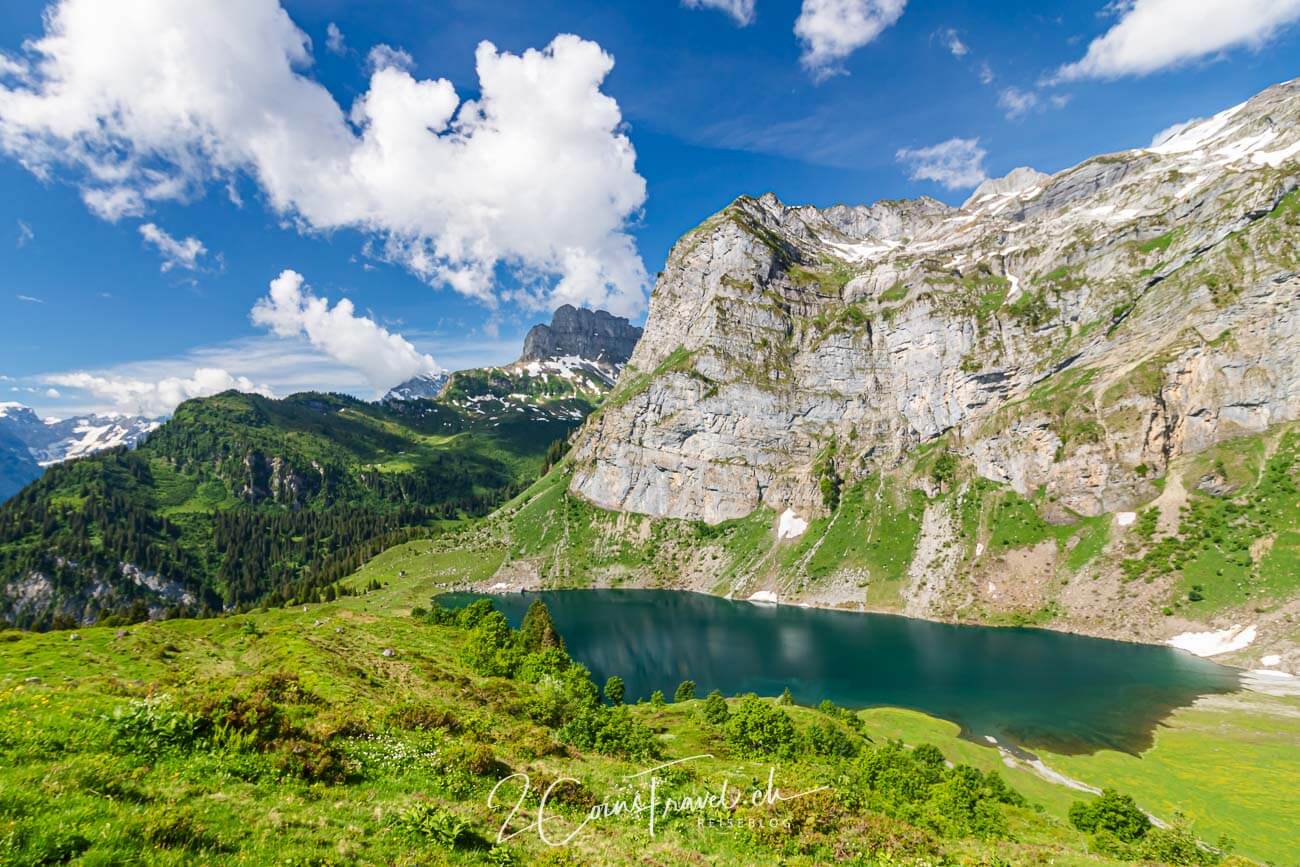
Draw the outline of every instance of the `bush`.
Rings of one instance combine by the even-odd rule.
[[[387,712],[385,719],[389,724],[402,729],[416,731],[442,730],[452,734],[458,733],[462,728],[460,720],[450,711],[425,703],[408,703],[394,707]]]
[[[864,726],[862,719],[849,709],[842,707],[829,700],[823,700],[818,706],[818,710],[822,713],[842,721],[857,733],[862,733]]]
[[[665,704],[665,700],[664,693],[660,690],[654,690],[651,695],[649,701],[652,707],[659,708],[663,707]]]
[[[205,737],[208,728],[202,718],[175,705],[168,695],[161,695],[131,702],[126,708],[119,708],[108,721],[113,745],[122,751],[153,758],[172,752],[190,750]]]
[[[1119,794],[1115,789],[1105,789],[1099,797],[1090,802],[1074,802],[1069,811],[1069,819],[1075,827],[1086,833],[1108,832],[1124,843],[1132,843],[1142,838],[1151,829],[1151,821],[1137,806],[1130,796]]]
[[[470,630],[465,652],[465,662],[477,673],[484,676],[513,677],[521,663],[523,655],[515,640],[515,636],[503,614],[491,609],[489,604],[489,610],[476,618]]]
[[[730,714],[728,706],[720,691],[715,689],[708,694],[704,703],[703,714],[706,721],[714,725],[723,725],[727,720]]]
[[[996,772],[982,774],[977,769],[964,765],[948,768],[941,752],[933,745],[921,745],[910,751],[896,740],[865,750],[857,762],[858,807],[867,807],[890,816],[926,826],[942,835],[951,837],[974,836],[993,838],[1007,836],[1007,828],[1001,805],[1023,806],[1026,802],[1020,794],[1009,788]]]
[[[192,851],[217,850],[221,848],[219,843],[196,818],[190,807],[178,806],[169,806],[148,816],[142,828],[142,836],[153,847],[163,849],[182,849]]]
[[[617,676],[610,676],[606,681],[603,692],[605,699],[610,705],[617,706],[622,704],[625,696],[625,685],[623,680]]]
[[[684,680],[677,688],[674,694],[674,702],[677,703],[693,700],[695,696],[696,685],[694,681],[690,680]]]
[[[786,712],[764,701],[753,693],[742,697],[730,714],[725,726],[726,737],[730,744],[741,752],[790,757],[796,752],[797,738],[794,725]]]
[[[828,757],[851,758],[857,755],[860,750],[859,744],[838,726],[828,722],[818,722],[809,727],[805,733],[804,738],[808,750],[815,755]]]
[[[1218,863],[1219,859],[1213,852],[1200,846],[1196,837],[1189,829],[1181,825],[1175,825],[1169,828],[1151,828],[1135,848],[1135,856],[1141,860],[1173,865],[1212,865]]]
[[[632,716],[628,708],[622,706],[613,708],[597,705],[561,728],[559,735],[562,740],[580,749],[591,750],[608,755],[636,759],[653,758],[659,753],[652,732]]]
[[[586,668],[580,665],[573,664],[559,673],[546,675],[537,681],[537,688],[525,699],[525,709],[530,718],[537,723],[552,727],[560,726],[599,704],[599,696]]]

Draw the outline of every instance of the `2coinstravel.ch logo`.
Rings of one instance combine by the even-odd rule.
[[[507,813],[499,828],[496,840],[498,844],[530,832],[536,833],[541,842],[549,846],[565,846],[577,839],[580,834],[603,821],[618,819],[644,822],[652,838],[661,822],[673,816],[694,816],[700,826],[724,828],[748,823],[730,818],[738,806],[767,807],[809,796],[827,790],[827,785],[790,794],[783,793],[777,784],[775,766],[767,766],[766,783],[758,786],[738,786],[725,776],[716,786],[667,796],[662,791],[665,781],[662,775],[671,768],[702,759],[713,759],[712,754],[700,754],[655,766],[623,778],[636,790],[614,797],[607,797],[589,808],[582,819],[576,823],[548,810],[548,804],[561,786],[580,783],[576,779],[564,777],[549,781],[545,789],[533,790],[531,777],[522,771],[503,778],[491,789],[487,801],[490,810],[506,809]],[[518,783],[522,787],[513,802],[499,796],[504,785]],[[530,795],[537,796],[537,807],[525,807]],[[523,827],[517,827],[518,820],[524,820]]]

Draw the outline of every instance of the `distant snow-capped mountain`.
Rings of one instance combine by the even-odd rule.
[[[449,374],[445,372],[421,374],[408,380],[393,388],[386,395],[384,400],[397,400],[404,401],[436,398],[449,379]]]
[[[63,419],[42,419],[29,407],[16,403],[0,403],[0,501],[7,499],[27,484],[39,477],[44,468],[63,461],[86,456],[102,450],[119,446],[133,446],[162,423],[162,419],[116,415],[86,415]]]

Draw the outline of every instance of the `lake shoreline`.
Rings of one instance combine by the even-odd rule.
[[[929,615],[908,614],[894,609],[871,607],[859,603],[855,608],[814,601],[776,601],[740,599],[690,587],[613,586],[609,585],[586,587],[547,587],[537,582],[524,582],[508,583],[489,580],[448,586],[445,592],[471,592],[494,595],[538,593],[565,590],[664,590],[726,600],[733,602],[860,614],[891,616],[908,620],[948,625],[1013,630],[1034,630],[1153,647],[1162,647],[1238,671],[1244,674],[1256,671],[1245,666],[1211,657],[1204,657],[1171,645],[1167,641],[1132,637],[1105,630],[1095,630],[1073,625],[994,623]],[[1281,670],[1266,673],[1290,674]]]

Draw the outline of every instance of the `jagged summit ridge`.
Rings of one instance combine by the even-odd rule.
[[[529,331],[524,342],[519,362],[540,361],[566,357],[573,357],[615,365],[622,365],[630,357],[641,334],[641,328],[631,325],[626,318],[616,317],[606,311],[577,308],[566,304],[556,310],[550,325],[538,324]]]

